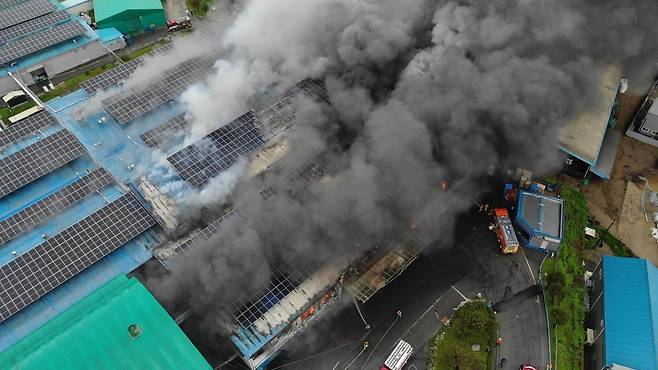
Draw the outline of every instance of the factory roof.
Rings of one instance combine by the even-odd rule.
[[[615,100],[621,74],[620,69],[611,65],[606,68],[603,74],[603,79],[599,88],[599,92],[598,101],[592,109],[581,112],[574,117],[568,124],[560,129],[559,134],[560,149],[593,166],[596,164],[602,145],[613,105]]]
[[[536,233],[557,239],[562,239],[563,201],[560,199],[532,192],[522,191],[519,195],[519,203],[517,213],[517,222],[530,232]]]
[[[103,209],[127,194],[126,187],[115,182],[129,171],[120,169],[109,173],[103,169],[105,161],[97,161],[86,152],[100,139],[84,130],[70,118],[64,119],[63,113],[70,113],[66,108],[78,101],[80,97],[74,93],[48,102],[46,110],[13,125],[0,134],[0,144],[5,145],[0,155],[0,169],[4,172],[21,161],[7,161],[10,156],[26,154],[28,159],[38,155],[27,150],[58,134],[69,132],[84,146],[81,155],[55,169],[44,169],[43,175],[23,184],[0,198],[0,268],[8,268],[10,262],[17,261],[24,255],[44,247],[48,242]],[[85,269],[46,292],[42,292],[20,310],[2,318],[0,325],[0,352],[14,344],[119,274],[130,272],[151,258],[151,250],[158,242],[155,231],[151,229],[127,241],[95,263],[78,265]],[[89,177],[91,173],[104,173],[101,181],[88,182],[84,189],[76,185],[84,183],[83,178]],[[112,133],[101,132],[111,143]],[[37,156],[47,158],[51,152],[47,151]],[[34,119],[38,117],[51,117],[44,121]],[[15,222],[29,216],[29,221]],[[127,235],[125,241],[134,235]],[[124,133],[124,141],[129,141]]]
[[[0,355],[0,367],[8,369],[96,369],[212,369],[207,362],[163,308],[143,285],[136,279],[120,275],[112,280]]]
[[[605,360],[607,365],[616,364],[635,369],[652,370],[658,369],[658,270],[648,260],[622,257],[604,256],[603,261],[604,280],[603,284],[604,290]]]
[[[0,60],[4,59],[9,66],[0,68],[0,76],[6,76],[9,72],[18,71],[81,47],[97,40],[99,38],[81,18],[67,14],[58,3],[57,7],[53,4],[51,10],[44,11],[42,16],[32,18],[6,28],[0,32]],[[16,6],[31,6],[35,8],[26,8],[27,12],[37,13],[37,6],[43,7],[43,2],[33,3],[24,2]],[[13,8],[6,10],[10,12]],[[4,14],[0,14],[1,19]]]
[[[160,0],[94,0],[95,18],[97,22],[105,20],[126,11],[139,11],[162,10],[163,8]]]

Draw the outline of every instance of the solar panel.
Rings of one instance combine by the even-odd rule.
[[[0,30],[0,44],[3,44],[11,40],[17,39],[24,36],[32,34],[54,25],[68,21],[70,17],[66,11],[60,10],[28,21],[23,23],[18,24],[11,27]]]
[[[16,142],[22,139],[35,134],[41,129],[57,123],[55,117],[46,110],[43,110],[13,124],[4,130],[0,132],[0,148],[12,143]]]
[[[162,105],[177,98],[188,86],[200,80],[205,76],[209,74],[214,64],[214,60],[210,58],[195,57],[181,63],[165,72],[162,79],[144,88],[124,92],[103,100],[103,103],[109,113],[120,123],[125,124],[144,114],[149,112]]]
[[[48,239],[41,244],[16,258],[0,268],[0,322],[5,320],[98,261],[102,258],[134,238],[155,224],[153,219],[132,194],[127,193],[96,212]]]
[[[118,65],[113,68],[94,77],[80,84],[80,85],[87,94],[92,95],[98,91],[108,89],[106,88],[120,84],[131,76],[136,69],[144,63],[146,57],[140,57]],[[166,53],[167,52],[172,49],[172,44],[166,44],[151,51],[148,55],[152,56]]]
[[[239,158],[261,147],[264,142],[256,126],[256,119],[252,112],[247,112],[224,126],[212,132],[197,142],[168,157],[169,161],[183,178],[195,187],[201,186],[209,179],[232,166]]]
[[[262,123],[263,133],[267,140],[292,126],[294,123],[296,115],[296,101],[301,96],[305,96],[329,104],[329,98],[323,83],[321,81],[310,79],[305,79],[294,86],[272,103],[257,110],[255,114],[260,122]]]
[[[116,85],[125,80],[144,62],[144,58],[137,58],[125,63],[123,63],[80,84],[84,91],[90,95],[92,95],[97,91],[107,89],[108,87]]]
[[[26,0],[0,0],[0,9],[6,8],[23,2]]]
[[[28,1],[10,6],[6,8],[0,9],[0,30],[4,29],[23,22],[30,20],[55,11],[54,5],[47,0],[28,0]]]
[[[55,26],[45,31],[30,35],[8,43],[0,47],[0,63],[7,63],[18,59],[81,35],[86,32],[85,28],[77,21],[73,21],[65,24]]]
[[[293,171],[283,178],[282,183],[277,186],[273,185],[268,186],[260,192],[263,202],[267,203],[279,194],[279,189],[284,189],[288,191],[297,191],[313,182],[318,180],[323,174],[322,168],[318,165],[313,163],[298,170]],[[201,230],[194,233],[187,239],[173,249],[173,256],[185,256],[194,248],[198,247],[218,233],[223,222],[232,218],[241,218],[246,217],[238,208],[234,208]]]
[[[303,282],[312,276],[312,275],[318,268],[317,264],[307,262],[297,263],[280,264],[272,273],[269,286],[263,289],[258,293],[253,295],[253,298],[243,304],[232,304],[232,312],[235,323],[242,328],[248,328],[281,300],[297,288]]]
[[[101,189],[112,182],[112,177],[106,169],[102,168],[98,168],[81,178],[50,195],[23,209],[0,222],[0,245],[8,242],[18,235],[32,228],[74,204],[85,198],[92,193]]]
[[[218,219],[207,226],[191,235],[190,237],[174,249],[175,254],[179,256],[184,256],[192,249],[201,245],[212,238],[212,236],[218,233],[220,225],[225,221],[234,218],[238,219],[242,217],[241,213],[237,210],[231,210]]]
[[[160,147],[166,143],[184,129],[188,125],[188,121],[185,118],[185,113],[180,113],[156,127],[149,130],[140,135],[141,138],[148,147]]]
[[[85,153],[85,149],[69,131],[64,129],[0,160],[0,198],[77,158]]]

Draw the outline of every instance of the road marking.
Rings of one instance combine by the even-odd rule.
[[[530,273],[532,277],[533,282],[536,283],[537,280],[536,279],[531,267],[524,251],[523,248],[521,248],[522,254],[524,258]]]
[[[365,367],[379,345],[384,338],[389,332],[393,326],[397,323],[400,317],[398,316],[397,315],[393,323],[389,326],[385,332],[375,345],[368,356],[364,362],[363,366],[360,368],[362,369]]]
[[[428,308],[407,330],[408,331],[405,331],[401,337],[403,337],[417,325],[418,321],[419,323],[429,311],[443,298],[445,293],[444,293],[431,305]]]
[[[469,299],[453,285],[451,285],[451,288],[457,292],[464,300],[468,301]]]

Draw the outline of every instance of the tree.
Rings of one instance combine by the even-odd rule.
[[[494,319],[491,313],[483,302],[469,302],[462,307],[457,313],[453,321],[455,327],[459,327],[464,335],[467,337],[479,336],[480,334],[489,332],[494,324]]]
[[[476,356],[470,348],[464,344],[459,342],[453,342],[448,347],[446,353],[446,360],[451,369],[458,370],[476,370],[481,369],[481,364]]]
[[[566,281],[565,274],[557,269],[548,273],[546,279],[546,289],[548,290],[549,296],[559,301],[564,298]]]

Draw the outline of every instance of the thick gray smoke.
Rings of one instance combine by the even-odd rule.
[[[197,308],[204,330],[212,334],[223,326],[216,309],[220,304],[242,299],[267,283],[273,261],[297,259],[323,261],[338,255],[356,259],[376,242],[391,240],[408,228],[409,219],[418,219],[420,230],[447,246],[455,217],[487,188],[481,181],[491,164],[499,168],[524,167],[546,172],[561,162],[556,151],[558,130],[574,115],[597,101],[602,72],[609,63],[621,66],[634,87],[649,80],[655,69],[658,30],[654,25],[656,3],[652,0],[618,1],[554,0],[446,1],[412,0],[254,0],[248,2],[223,37],[223,43],[236,49],[205,85],[195,87],[185,99],[192,114],[203,122],[238,114],[267,89],[281,89],[308,76],[325,79],[333,106],[328,107],[301,101],[295,129],[289,136],[290,150],[277,168],[265,175],[239,184],[232,201],[247,210],[248,219],[226,224],[221,235],[188,259],[179,263],[171,274],[149,281],[157,294],[173,305],[182,304]],[[280,195],[270,206],[262,206],[258,192],[291,170],[313,161],[320,162],[332,180],[312,184],[307,192]],[[448,181],[449,191],[440,191],[440,181]]]

